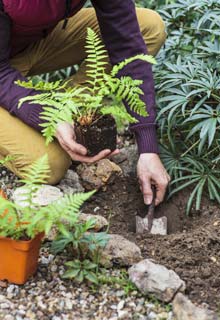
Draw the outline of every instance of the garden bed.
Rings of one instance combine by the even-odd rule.
[[[162,264],[174,270],[187,284],[187,293],[193,302],[200,304],[205,303],[209,304],[212,309],[219,310],[220,304],[218,297],[220,294],[220,207],[204,199],[201,212],[194,212],[189,218],[185,214],[185,205],[190,192],[183,192],[173,198],[159,207],[156,212],[157,218],[165,214],[168,219],[168,236],[148,235],[150,234],[139,235],[135,234],[135,216],[137,212],[142,216],[147,209],[143,203],[142,196],[135,178],[122,178],[117,180],[114,184],[110,185],[106,191],[100,191],[84,209],[85,214],[93,211],[108,218],[110,214],[110,233],[115,233],[120,234],[133,241],[141,247],[142,253],[144,258],[152,258],[157,262]],[[118,195],[120,189],[120,198]]]

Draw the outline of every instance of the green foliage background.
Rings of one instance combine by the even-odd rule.
[[[204,0],[148,1],[142,0],[136,3],[149,8],[149,4],[159,12],[166,24],[168,37],[165,46],[157,57],[158,63],[154,71],[157,92],[158,110],[159,136],[161,147],[161,156],[166,167],[173,179],[171,186],[170,195],[183,189],[190,187],[191,192],[187,207],[188,214],[195,199],[195,209],[200,210],[202,195],[207,192],[211,200],[215,200],[220,204],[220,72],[220,64],[219,60],[220,48],[220,0]]]
[[[189,212],[195,199],[196,210],[200,210],[202,195],[207,192],[210,199],[220,203],[220,75],[220,64],[219,60],[220,50],[220,0],[138,0],[135,5],[157,10],[165,21],[168,35],[166,43],[157,57],[158,63],[154,70],[157,98],[159,133],[159,137],[161,148],[161,156],[164,163],[173,180],[170,187],[170,196],[184,188],[192,188],[186,211]],[[70,75],[70,68],[56,75],[61,77]]]

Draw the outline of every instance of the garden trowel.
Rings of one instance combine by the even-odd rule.
[[[145,232],[153,234],[167,235],[167,217],[164,216],[160,218],[155,219],[155,207],[156,191],[156,187],[152,186],[153,195],[153,199],[151,204],[148,207],[148,211],[145,217],[141,217],[138,215],[136,215],[136,233],[142,234]]]

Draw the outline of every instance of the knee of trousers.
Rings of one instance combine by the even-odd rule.
[[[142,30],[142,34],[145,42],[148,48],[149,54],[153,55],[155,56],[159,51],[165,42],[166,38],[167,37],[165,24],[160,15],[156,12],[152,10],[146,9],[140,9],[139,15],[140,15]]]
[[[62,155],[60,156],[54,157],[49,156],[50,174],[47,183],[51,185],[55,185],[59,183],[60,181],[65,175],[71,164],[71,160],[69,156],[66,154],[62,153]]]

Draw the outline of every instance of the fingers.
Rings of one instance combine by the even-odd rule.
[[[117,149],[112,152],[111,153],[109,156],[110,157],[114,156],[120,153],[120,151],[121,150]]]
[[[156,206],[160,204],[163,200],[164,199],[167,187],[170,180],[170,177],[167,175],[166,175],[162,178],[156,180],[158,181],[155,181],[156,189],[157,189],[155,203]]]
[[[71,156],[73,160],[81,162],[90,164],[93,163],[94,163],[109,156],[111,153],[111,151],[107,149],[108,150],[104,150],[97,154],[96,156],[92,157],[83,156],[73,153],[72,152],[72,156]]]
[[[153,199],[153,192],[151,186],[151,181],[149,177],[147,176],[146,175],[144,179],[140,178],[140,184],[141,190],[143,194],[144,199],[144,203],[147,205],[150,205],[152,203]]]

